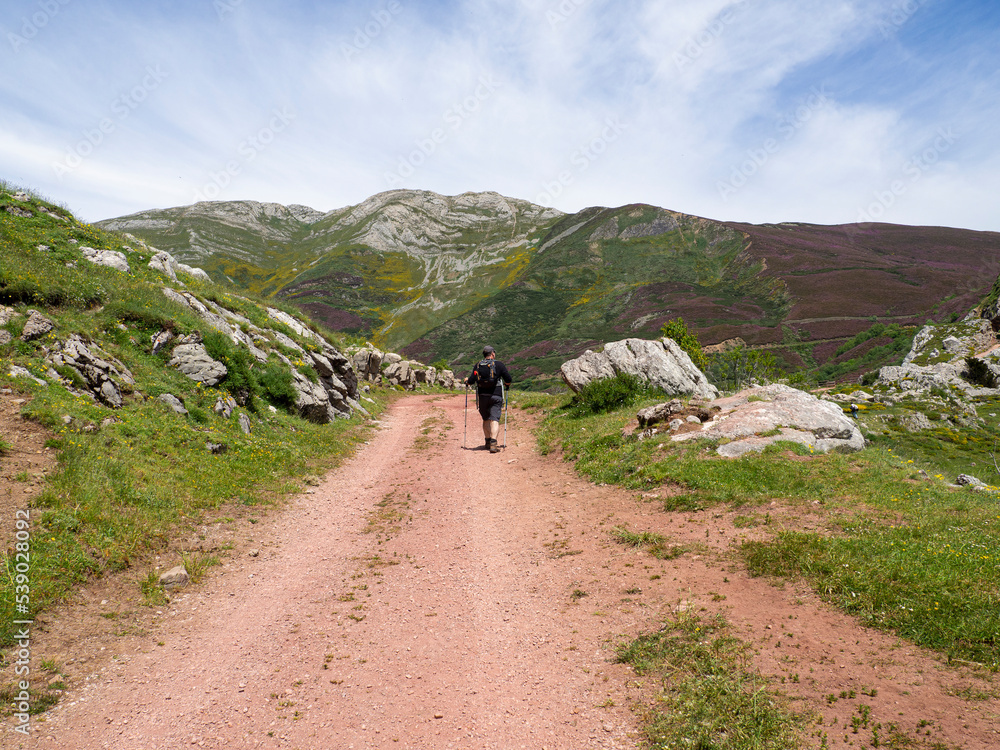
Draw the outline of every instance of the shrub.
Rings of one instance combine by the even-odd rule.
[[[252,411],[256,410],[255,400],[260,388],[256,377],[252,370],[252,361],[250,353],[244,348],[234,344],[229,337],[215,330],[210,330],[203,335],[203,343],[209,356],[221,362],[226,366],[228,373],[226,377],[221,383],[221,387],[228,391],[239,404],[246,407]]]
[[[684,352],[688,354],[695,366],[704,371],[709,363],[696,336],[690,332],[683,319],[679,318],[669,320],[662,326],[661,331],[662,336],[674,340]]]
[[[297,397],[297,393],[293,385],[293,376],[288,369],[277,364],[270,364],[257,378],[264,397],[276,405],[288,409],[294,407]]]
[[[629,406],[650,394],[651,390],[647,383],[636,376],[626,373],[620,373],[614,377],[590,382],[572,397],[570,407],[577,415],[606,412]]]
[[[767,350],[738,347],[718,353],[713,356],[705,375],[722,390],[738,390],[749,385],[751,381],[770,382],[781,374],[781,370],[773,353]]]
[[[987,388],[993,388],[997,387],[997,378],[986,363],[981,359],[974,357],[966,357],[965,362],[968,369],[966,377],[972,383]]]

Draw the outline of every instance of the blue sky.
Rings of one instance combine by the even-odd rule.
[[[715,219],[755,222],[802,221],[826,224],[883,221],[1000,231],[1000,3],[972,0],[588,0],[297,2],[218,0],[131,3],[94,0],[7,0],[0,28],[0,179],[38,191],[90,221],[204,200],[253,199],[332,210],[399,186],[450,194],[486,189],[566,210],[644,202]]]

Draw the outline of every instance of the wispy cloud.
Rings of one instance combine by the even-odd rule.
[[[156,206],[185,204],[208,197],[306,203],[324,210],[354,203],[389,187],[425,188],[447,193],[487,189],[568,209],[643,201],[714,218],[753,221],[803,220],[830,223],[854,221],[883,196],[882,220],[1000,229],[1000,219],[988,198],[999,188],[994,126],[1000,101],[1000,9],[985,1],[903,0],[626,0],[525,0],[500,4],[480,0],[290,3],[274,9],[248,0],[196,0],[167,4],[17,0],[0,27],[0,177],[38,189],[92,220]],[[915,170],[913,161],[944,127],[954,134],[953,142]],[[30,29],[43,7],[58,8]]]

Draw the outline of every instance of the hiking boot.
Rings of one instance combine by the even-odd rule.
[[[485,441],[485,449],[489,450],[491,447],[492,442],[490,438],[486,438]]]
[[[489,449],[490,453],[500,453],[500,448],[496,440],[490,440],[490,445]]]

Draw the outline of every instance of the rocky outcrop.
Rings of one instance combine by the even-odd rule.
[[[779,383],[747,389],[732,396],[715,400],[712,404],[721,410],[712,420],[697,429],[673,436],[672,440],[685,440],[707,438],[725,441],[717,449],[718,454],[725,457],[737,457],[751,451],[760,451],[777,441],[789,441],[802,444],[817,452],[853,452],[863,449],[865,441],[856,423],[835,404],[821,400],[810,394]]]
[[[22,332],[21,336],[21,340],[27,342],[39,339],[46,335],[54,329],[54,324],[51,320],[34,310],[32,310],[29,315]]]
[[[103,403],[114,408],[120,408],[123,403],[123,394],[131,391],[135,383],[132,373],[121,363],[93,344],[88,344],[78,335],[73,334],[63,342],[57,342],[52,349],[47,350],[47,361],[57,372],[62,368],[66,368],[74,374],[73,382],[77,385],[82,384],[86,392]]]
[[[180,415],[185,416],[189,413],[180,399],[171,394],[162,394],[156,398],[171,408],[171,410]]]
[[[117,251],[96,249],[88,246],[82,246],[79,248],[85,259],[97,265],[109,267],[126,274],[131,273],[131,269],[124,253]]]
[[[370,346],[353,351],[351,361],[359,379],[364,382],[379,383],[411,390],[421,386],[434,386],[452,389],[464,387],[462,381],[456,378],[452,370],[435,368],[417,361],[403,359],[398,353],[384,352]]]
[[[169,364],[177,369],[191,379],[208,386],[214,386],[221,382],[228,374],[228,370],[224,364],[213,359],[208,353],[203,344],[182,344],[175,347]]]
[[[195,268],[178,262],[170,253],[163,251],[157,251],[148,263],[148,267],[159,272],[164,274],[170,281],[179,282],[177,274],[182,273],[206,282],[212,281],[206,271],[200,268]]]
[[[587,384],[596,380],[613,377],[620,373],[627,373],[635,376],[670,395],[689,395],[704,399],[715,399],[718,395],[718,390],[693,363],[690,358],[672,339],[666,338],[656,341],[632,338],[607,344],[602,352],[587,351],[579,357],[563,364],[560,369],[563,381],[576,393]]]

